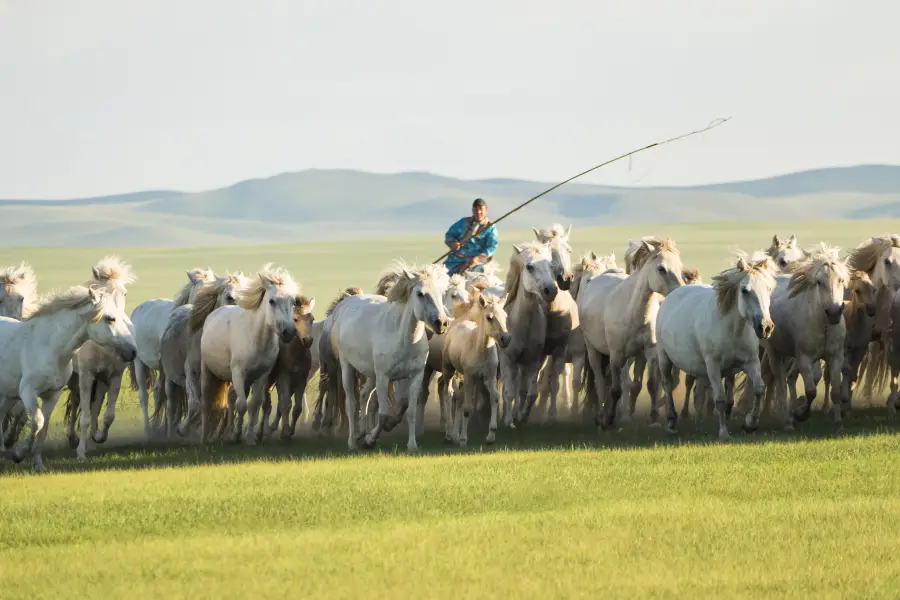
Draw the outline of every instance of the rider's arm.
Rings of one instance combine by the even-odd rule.
[[[464,219],[461,219],[453,224],[447,231],[445,235],[445,244],[449,247],[452,252],[459,248],[459,244],[458,240],[461,239],[464,232]]]

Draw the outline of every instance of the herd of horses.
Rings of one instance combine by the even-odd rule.
[[[125,371],[138,393],[145,435],[258,443],[280,431],[281,439],[291,439],[302,417],[317,432],[346,433],[348,449],[373,448],[382,432],[393,430],[406,416],[409,451],[417,450],[428,397],[437,398],[446,440],[466,446],[470,417],[479,416],[488,422],[486,444],[495,443],[499,424],[512,429],[527,423],[536,407],[554,422],[561,388],[569,414],[606,430],[630,421],[646,375],[651,424],[660,426],[660,400],[666,407],[665,429],[674,433],[679,419],[690,418],[692,393],[695,419],[717,414],[719,438],[730,438],[728,424],[735,404],[742,413],[745,431],[757,429],[762,412],[773,411],[789,431],[809,418],[820,379],[826,384],[823,411],[831,411],[838,431],[850,413],[852,395],[862,380],[862,393],[872,399],[890,381],[889,407],[895,408],[900,374],[900,309],[900,235],[872,236],[841,258],[838,249],[822,243],[803,249],[794,235],[784,241],[776,235],[767,250],[735,255],[732,266],[703,283],[698,270],[685,268],[674,240],[650,236],[628,242],[621,269],[614,256],[590,252],[574,262],[567,227],[534,228],[535,240],[514,245],[504,282],[492,261],[482,271],[450,276],[443,265],[412,267],[398,261],[383,273],[372,294],[352,286],[341,291],[318,321],[314,318],[315,298],[304,296],[289,271],[267,265],[251,276],[199,268],[187,271],[187,281],[173,299],[152,298],[125,314],[127,287],[136,280],[129,264],[110,256],[93,265],[88,281],[61,293],[38,299],[35,271],[25,263],[0,270],[0,454],[18,463],[30,455],[35,470],[43,470],[42,449],[51,415],[64,392],[68,391],[64,417],[70,446],[85,460],[88,434],[97,445],[107,441]],[[313,411],[306,409],[306,386],[317,373],[320,379]],[[681,413],[676,411],[673,394],[684,372],[685,394]],[[796,395],[797,377],[803,378],[804,396]]]

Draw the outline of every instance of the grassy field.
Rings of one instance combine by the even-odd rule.
[[[347,456],[345,440],[301,434],[293,442],[274,441],[255,447],[140,442],[136,397],[126,390],[107,444],[89,448],[89,462],[79,464],[61,442],[61,409],[52,417],[47,476],[32,476],[28,465],[8,466],[0,479],[0,592],[2,598],[86,597],[171,598],[318,597],[486,598],[661,597],[738,597],[893,598],[900,584],[900,565],[895,558],[900,486],[896,419],[880,407],[857,410],[838,440],[824,414],[817,413],[793,435],[784,434],[776,423],[764,421],[758,434],[745,435],[732,423],[733,444],[716,443],[714,421],[681,424],[678,437],[648,426],[640,417],[632,427],[599,435],[594,427],[568,423],[499,431],[497,448],[481,447],[485,425],[472,424],[469,449],[448,448],[433,429],[420,442],[421,456],[405,456],[405,424],[382,439],[377,450],[361,456]],[[42,292],[84,281],[92,262],[111,251],[132,262],[140,278],[129,295],[129,310],[148,297],[171,296],[184,280],[184,270],[196,266],[251,270],[268,261],[286,265],[321,302],[317,317],[338,288],[356,284],[371,290],[381,269],[394,257],[425,263],[441,253],[439,241],[413,238],[390,241],[199,249],[12,249],[0,251],[0,265],[27,259],[37,268]],[[765,248],[774,233],[796,233],[804,246],[822,239],[849,249],[867,236],[900,230],[900,220],[809,224],[802,227],[735,223],[573,230],[574,250],[623,253],[627,239],[651,233],[675,237],[686,265],[700,267],[705,280],[729,264],[729,248]],[[522,231],[501,233],[501,263],[505,267],[510,245],[534,236]]]

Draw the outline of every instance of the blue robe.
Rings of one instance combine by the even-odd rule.
[[[471,259],[477,256],[482,256],[484,262],[495,253],[498,246],[498,239],[495,225],[491,224],[486,228],[480,229],[478,233],[464,245],[456,251],[451,251],[444,263],[451,275],[458,273],[467,266]],[[460,241],[469,231],[473,221],[472,217],[464,217],[452,225],[445,234],[445,242]]]

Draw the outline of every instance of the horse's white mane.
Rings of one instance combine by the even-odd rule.
[[[711,287],[715,290],[718,308],[721,314],[725,315],[736,303],[740,283],[745,276],[756,277],[762,277],[769,288],[774,288],[777,267],[773,259],[766,252],[756,251],[749,257],[742,250],[735,250],[737,260],[735,265],[712,277]]]
[[[247,285],[236,290],[236,298],[237,304],[246,310],[254,310],[258,308],[265,297],[268,286],[274,286],[282,293],[295,298],[300,294],[300,288],[286,269],[282,267],[273,267],[271,263],[267,263],[257,272],[257,276],[249,280]]]
[[[452,283],[445,264],[428,264],[422,267],[410,266],[401,259],[393,261],[387,272],[382,276],[382,280],[396,280],[387,291],[386,296],[389,302],[405,303],[409,300],[412,289],[416,284],[421,283],[433,282],[439,289],[446,290]]]
[[[6,266],[0,270],[0,285],[6,293],[11,293],[16,292],[24,298],[32,296],[36,293],[37,287],[37,278],[32,267],[24,261],[17,265]]]
[[[54,293],[40,299],[36,307],[24,320],[31,320],[44,316],[48,316],[64,310],[78,310],[91,305],[93,311],[92,318],[96,320],[100,316],[112,297],[105,288],[96,286],[91,287],[76,285],[61,293]],[[99,303],[94,306],[94,295],[99,299]]]
[[[118,257],[114,256],[106,256],[99,260],[92,268],[92,276],[93,278],[91,282],[101,283],[114,282],[124,285],[130,284],[137,280],[130,265]]]

